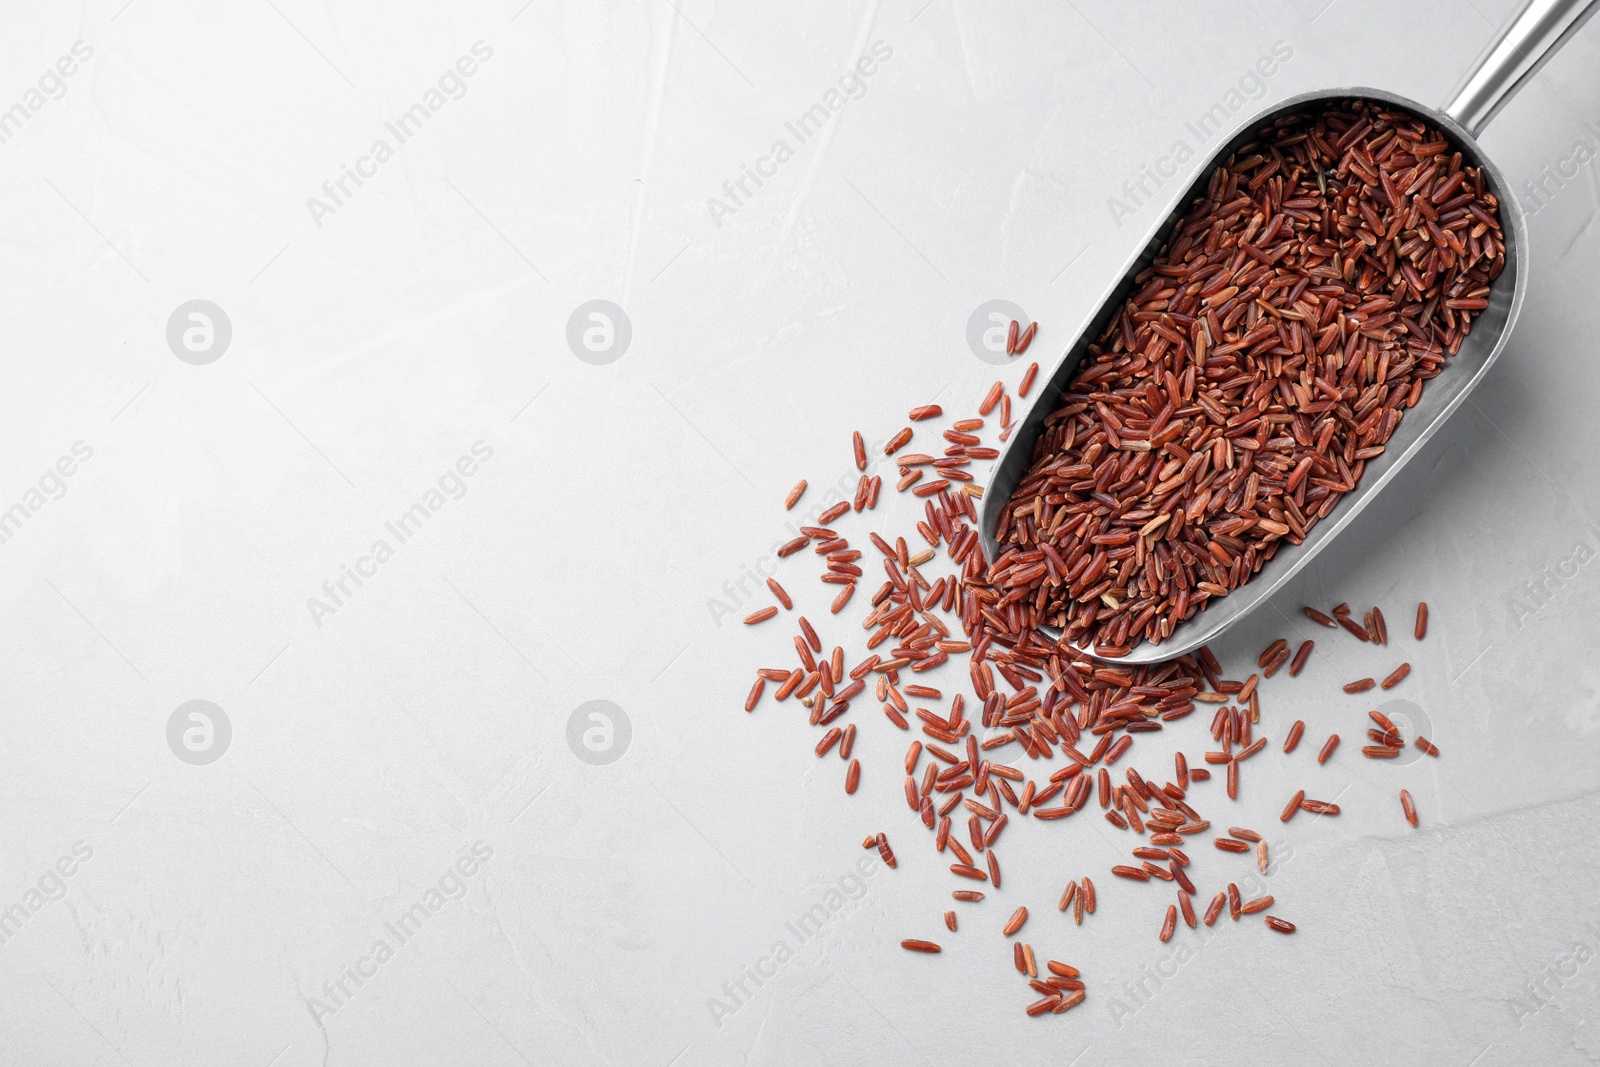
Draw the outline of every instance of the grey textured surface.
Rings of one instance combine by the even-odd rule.
[[[1485,385],[1347,535],[1216,652],[1240,671],[1274,637],[1305,632],[1300,603],[1383,604],[1395,639],[1382,651],[1327,634],[1303,676],[1263,685],[1263,729],[1273,741],[1216,820],[1271,828],[1281,866],[1265,881],[1300,932],[1284,939],[1251,922],[1157,943],[1161,890],[1107,877],[1121,845],[1101,823],[1016,820],[1003,840],[1006,886],[943,936],[951,881],[899,796],[902,737],[863,704],[856,796],[791,708],[739,711],[754,666],[787,661],[788,628],[736,624],[784,532],[783,492],[851,475],[849,431],[881,441],[914,403],[974,404],[996,372],[966,349],[966,319],[985,300],[1010,299],[1041,322],[1040,349],[1058,351],[1141,231],[1107,205],[1280,40],[1293,49],[1259,97],[1363,83],[1442,103],[1512,2],[1178,4],[890,2],[418,4],[116,0],[79,6],[5,5],[0,113],[0,291],[5,333],[0,510],[23,507],[1,543],[0,1063],[84,1065],[1121,1063],[1587,1063],[1597,1061],[1597,576],[1595,295],[1600,266],[1600,28],[1590,24],[1483,137],[1517,189],[1549,166],[1575,175],[1531,210],[1531,294],[1515,339]],[[1354,758],[1364,702],[1336,686],[1404,658],[1416,668],[1399,690],[1445,754],[1396,768]],[[1090,999],[1070,1015],[1034,1020],[997,928],[1018,902],[1030,905],[1029,941],[1084,968]],[[578,359],[566,341],[574,309],[603,298],[625,310],[632,342],[614,362]],[[197,298],[223,309],[233,336],[215,361],[177,359],[166,338],[173,310]],[[786,128],[880,40],[891,51],[839,115],[803,144]],[[168,722],[190,700],[213,701],[232,729],[220,759],[178,759]],[[1076,929],[1052,907],[1066,877],[1089,873],[1101,887],[1100,913]],[[707,206],[783,138],[793,154],[732,211]],[[1140,767],[1203,750],[1200,716],[1133,750]],[[1340,818],[1275,823],[1286,795],[1307,782],[1345,808]],[[429,117],[383,164],[360,164],[401,115],[420,102]],[[806,563],[777,567],[813,619],[827,610]],[[358,163],[371,172],[319,218],[306,201]],[[735,1001],[726,990],[782,942],[782,965]],[[804,942],[787,925],[833,892],[840,907]],[[69,78],[31,86],[81,39],[93,50]],[[1409,641],[1409,609],[1423,595],[1434,607],[1427,643]],[[901,866],[885,871],[858,844],[882,828]],[[1196,854],[1201,889],[1229,876],[1225,856]],[[861,596],[823,635],[842,643],[861,619]],[[429,517],[404,540],[387,527],[420,501]],[[902,953],[907,935],[945,940],[942,957]],[[1345,750],[1317,770],[1315,748],[1336,728]],[[1295,718],[1308,732],[1293,758],[1275,750]],[[1400,820],[1399,786],[1417,796],[1421,829]],[[878,521],[909,526],[912,501],[893,500]],[[471,77],[439,80],[482,40]],[[610,701],[611,748],[587,715]],[[334,602],[323,585],[366,567]]]

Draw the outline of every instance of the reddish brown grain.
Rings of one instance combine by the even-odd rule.
[[[1030,1016],[1037,1016],[1048,1012],[1052,1012],[1063,1003],[1063,999],[1058,995],[1050,995],[1031,1004],[1026,1008],[1026,1014]]]
[[[891,868],[897,868],[897,860],[885,834],[881,832],[876,835],[874,842],[884,863]]]
[[[1337,624],[1334,619],[1312,607],[1307,606],[1302,609],[1304,614],[1310,619],[1320,625],[1331,628],[1336,628]]]
[[[1303,789],[1298,791],[1290,800],[1279,817],[1281,822],[1288,822],[1299,809],[1305,797],[1305,792]]]
[[[1361,624],[1354,621],[1349,615],[1341,614],[1336,615],[1336,621],[1348,632],[1363,642],[1370,642],[1371,638],[1366,628]]]

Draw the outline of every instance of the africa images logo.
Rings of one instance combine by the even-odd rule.
[[[371,144],[367,152],[356,159],[354,166],[341,164],[339,176],[323,181],[321,195],[308,197],[305,205],[316,228],[322,229],[326,217],[334,215],[351,201],[366,181],[377,177],[381,166],[395,158],[399,149],[415,137],[429,121],[452,101],[459,101],[468,94],[468,82],[494,55],[493,47],[479,39],[470,48],[471,55],[462,55],[436,79],[435,84],[426,89],[419,100],[401,113],[396,120],[383,123],[389,138],[380,137]]]

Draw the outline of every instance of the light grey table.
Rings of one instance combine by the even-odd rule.
[[[861,705],[862,789],[850,798],[793,706],[740,712],[753,667],[787,660],[788,629],[739,627],[758,573],[778,570],[815,619],[827,611],[806,563],[773,561],[789,485],[851,478],[850,430],[881,441],[915,402],[970,407],[996,374],[965,341],[973,310],[1004,298],[1041,322],[1040,358],[1059,351],[1151,212],[1124,187],[1204,146],[1198,116],[1231,99],[1363,82],[1442,102],[1512,2],[1175,4],[930,2],[310,4],[299,0],[96,0],[84,6],[7,4],[0,46],[0,295],[6,348],[0,402],[0,645],[0,1063],[30,1065],[1058,1063],[1062,1064],[1585,1063],[1597,1060],[1596,784],[1600,542],[1595,314],[1600,245],[1600,29],[1587,28],[1494,125],[1484,142],[1519,187],[1554,172],[1532,218],[1532,296],[1496,373],[1356,529],[1217,654],[1241,672],[1270,639],[1306,633],[1300,603],[1382,604],[1397,637],[1388,651],[1327,637],[1304,674],[1263,686],[1263,727],[1276,744],[1294,718],[1310,724],[1299,754],[1250,767],[1236,820],[1272,828],[1280,865],[1266,881],[1300,932],[1282,939],[1252,922],[1157,943],[1158,891],[1108,877],[1123,842],[1096,820],[1014,824],[1003,841],[1007,880],[934,958],[901,952],[902,936],[939,936],[952,882],[899,798],[901,737]],[[1416,671],[1393,696],[1445,754],[1397,768],[1353,758],[1363,701],[1336,688],[1404,653]],[[1084,969],[1090,999],[1068,1016],[1034,1020],[997,928],[1018,902],[1031,906],[1031,943]],[[1066,878],[1087,872],[1101,885],[1099,914],[1075,929],[1052,906]],[[1282,798],[1312,777],[1345,814],[1277,827]],[[1134,750],[1140,767],[1204,749],[1199,716]],[[858,842],[880,828],[898,845],[899,869],[884,870]],[[1318,772],[1311,757],[1330,728],[1346,734],[1345,756]],[[1419,596],[1434,606],[1427,644],[1405,637]],[[877,522],[910,526],[913,501],[886,500]],[[823,636],[843,641],[865,610],[862,596]],[[1422,827],[1403,825],[1394,791],[1416,795]]]

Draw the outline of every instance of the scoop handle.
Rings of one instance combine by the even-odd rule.
[[[1483,54],[1478,64],[1443,111],[1476,137],[1496,114],[1600,6],[1600,0],[1529,0]]]

